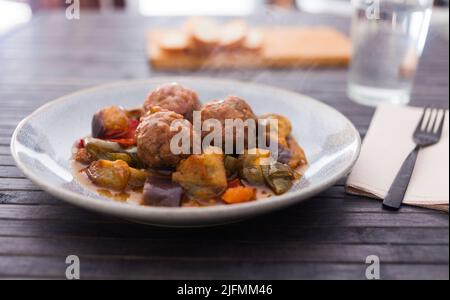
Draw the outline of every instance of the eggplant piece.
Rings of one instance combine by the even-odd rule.
[[[95,184],[101,187],[108,188],[120,191],[124,190],[127,187],[130,175],[129,165],[125,161],[119,160],[114,161],[102,160],[98,160],[90,164],[90,166],[86,169],[86,173],[89,179]]]
[[[181,202],[183,193],[183,188],[179,184],[168,179],[163,178],[158,176],[149,176],[144,185],[143,194],[143,204],[153,206],[176,207],[181,206]]]
[[[125,134],[129,128],[130,120],[125,110],[118,106],[111,106],[101,110],[94,114],[91,125],[92,136],[95,138],[110,138],[119,136]]]
[[[139,188],[143,187],[149,175],[146,171],[138,169],[132,168],[130,166],[129,171],[130,169],[130,174],[128,182],[128,186],[129,186],[132,188]]]
[[[276,114],[267,114],[260,117],[260,119],[266,120],[275,119],[278,121],[278,132],[275,136],[270,130],[269,126],[266,127],[266,137],[267,141],[272,140],[278,142],[279,154],[277,160],[282,163],[288,165],[294,169],[298,167],[303,166],[307,164],[307,160],[305,154],[303,150],[298,144],[295,139],[292,135],[292,126],[290,122],[286,117]]]
[[[251,184],[259,185],[263,185],[265,182],[264,175],[262,169],[262,165],[267,164],[267,160],[270,159],[271,155],[270,151],[262,149],[252,149],[241,155],[239,159],[240,159],[242,166],[241,172],[241,176],[245,179]]]
[[[224,155],[222,154],[214,153],[207,148],[204,154],[198,155],[191,155],[186,159],[181,161],[177,167],[177,171],[172,174],[172,180],[179,183],[185,191],[187,196],[192,200],[205,199],[211,199],[221,195],[226,189],[228,185],[224,163]]]
[[[239,172],[240,167],[240,163],[239,159],[229,155],[226,155],[224,158],[224,164],[226,172],[227,177],[228,179],[232,179],[236,178]]]
[[[264,178],[268,186],[272,189],[275,194],[279,195],[284,193],[288,191],[292,186],[293,182],[296,178],[296,173],[287,165],[277,162],[271,163],[273,164],[262,166]]]
[[[292,155],[287,164],[293,169],[307,165],[308,163],[304,150],[299,146],[297,142],[293,137],[288,137],[287,142],[289,147],[289,151],[290,151]]]
[[[293,154],[290,149],[286,147],[279,144],[278,147],[278,156],[277,161],[284,164],[290,164],[288,163],[292,160]]]

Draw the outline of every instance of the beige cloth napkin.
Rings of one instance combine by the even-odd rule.
[[[405,107],[390,105],[382,105],[377,109],[363,143],[360,156],[347,182],[347,189],[348,193],[383,199],[386,195],[393,181],[403,162],[415,145],[412,138],[413,133],[422,114],[422,108]],[[442,139],[438,144],[420,150],[413,174],[403,203],[449,212],[449,118],[447,113]]]

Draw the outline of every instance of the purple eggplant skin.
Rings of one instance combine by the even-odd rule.
[[[288,164],[292,158],[292,153],[290,149],[283,146],[279,144],[278,147],[278,156],[277,161],[278,161],[284,164]]]
[[[143,194],[143,204],[150,206],[178,207],[181,206],[181,202],[183,193],[182,187],[177,183],[165,178],[157,176],[150,176],[146,181],[144,185]]]
[[[113,137],[119,134],[124,134],[129,130],[130,120],[128,116],[126,111],[122,108],[118,106],[113,105],[102,109],[94,114],[91,125],[92,135],[94,138]]]
[[[106,133],[106,129],[104,126],[104,124],[101,116],[101,112],[96,112],[98,113],[95,113],[92,119],[91,125],[91,129],[92,137],[97,138],[101,138]]]

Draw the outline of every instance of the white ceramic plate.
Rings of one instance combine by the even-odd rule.
[[[89,89],[62,97],[43,106],[26,118],[17,127],[11,140],[11,151],[17,165],[25,175],[47,192],[72,204],[92,210],[143,223],[166,226],[207,226],[232,222],[279,209],[298,203],[326,189],[348,173],[358,157],[360,149],[360,136],[350,121],[336,110],[318,101],[303,95],[273,87],[227,80],[168,77],[137,81],[115,83]],[[101,108],[114,104],[130,107],[141,105],[150,90],[161,84],[176,81],[197,91],[203,103],[232,94],[237,95],[248,101],[257,115],[268,112],[278,113],[287,116],[293,124],[293,134],[305,151],[310,164],[302,179],[286,194],[262,200],[233,205],[196,208],[173,208],[137,206],[104,198],[78,184],[72,175],[69,161],[74,141],[89,134],[92,115]]]

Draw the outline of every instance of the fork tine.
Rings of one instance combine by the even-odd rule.
[[[440,114],[440,109],[438,108],[433,108],[430,114],[430,118],[428,122],[429,122],[428,126],[426,127],[425,131],[432,133],[436,132],[435,131],[436,125],[438,123]]]
[[[426,114],[426,113],[429,108],[427,105],[426,107],[424,107],[422,115],[419,122],[418,123],[417,127],[416,128],[415,133],[420,132],[423,126],[424,121]]]
[[[430,132],[433,133],[437,132],[436,127],[437,124],[439,120],[439,118],[441,114],[440,112],[444,110],[437,108],[434,110],[436,111],[434,117],[431,127],[429,129]]]
[[[441,119],[437,133],[438,136],[440,137],[442,134],[443,129],[446,117],[447,111],[448,110],[443,110],[442,119]]]
[[[425,127],[423,129],[424,132],[426,132],[430,131],[430,125],[432,122],[432,121],[436,116],[436,114],[434,114],[435,108],[433,107],[431,107],[430,110]]]

